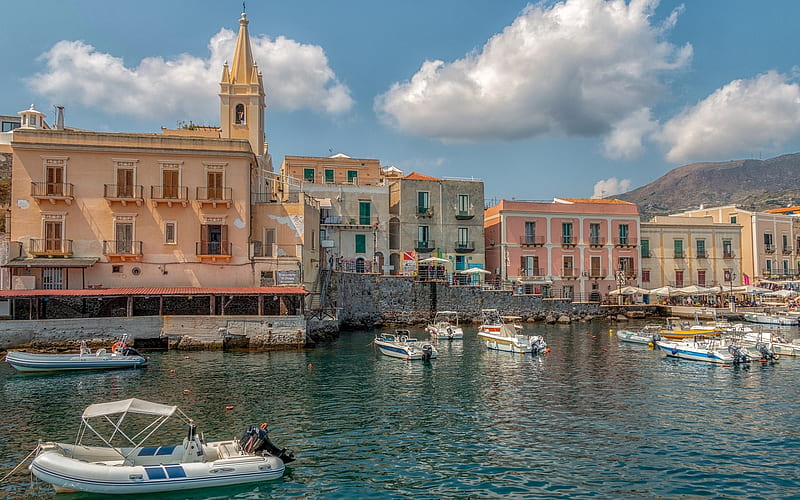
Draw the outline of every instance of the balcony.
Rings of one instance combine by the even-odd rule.
[[[458,220],[469,220],[473,219],[475,215],[474,214],[467,211],[457,211],[455,217]]]
[[[589,241],[589,246],[594,247],[601,247],[606,245],[606,238],[604,237],[594,236],[590,236]]]
[[[791,246],[786,246],[782,248],[782,253],[785,255],[791,255],[793,252],[793,250]]]
[[[540,279],[543,279],[545,275],[545,270],[542,268],[521,268],[519,271],[521,277],[528,277]]]
[[[588,273],[588,276],[593,279],[602,279],[609,275],[606,269],[596,268],[591,268]]]
[[[128,203],[134,203],[138,206],[143,205],[143,186],[139,185],[125,184],[104,184],[104,197],[109,204],[118,203],[125,207]]]
[[[417,206],[415,214],[417,218],[429,218],[433,216],[434,210],[432,206]]]
[[[435,247],[435,241],[431,240],[422,240],[424,241],[416,240],[415,243],[415,251],[420,252],[430,252],[437,247]]]
[[[172,207],[174,203],[179,203],[185,208],[188,204],[188,187],[184,186],[151,186],[150,193],[150,197],[153,205],[157,207],[160,203]]]
[[[697,253],[696,257],[699,259],[707,259],[708,257],[707,252],[704,250],[698,250]]]
[[[257,204],[274,203],[278,203],[279,199],[277,195],[273,193],[257,192],[252,192],[251,197],[252,203]]]
[[[764,244],[764,249],[765,253],[775,253],[776,249],[776,246],[772,244]]]
[[[36,239],[32,238],[30,240],[28,253],[35,257],[69,257],[73,255],[72,246],[73,240],[57,239],[47,238],[49,239]]]
[[[675,250],[673,256],[673,258],[678,259],[682,259],[686,258],[686,252],[682,250]]]
[[[337,227],[341,229],[354,229],[363,230],[366,228],[377,228],[380,223],[378,216],[360,216],[338,215],[331,215],[323,218],[320,222],[320,226],[326,226]]]
[[[573,268],[563,268],[561,271],[561,275],[560,275],[562,279],[577,279],[578,275],[577,271]]]
[[[138,261],[142,259],[142,241],[120,240],[103,240],[103,254],[111,261]]]
[[[57,202],[61,201],[70,206],[74,199],[73,192],[73,184],[69,183],[31,182],[31,195],[37,202],[48,201],[53,205]]]
[[[614,246],[619,247],[636,247],[638,242],[637,239],[630,237],[616,237],[613,241]]]
[[[230,262],[232,255],[232,243],[223,241],[224,242],[196,242],[196,255],[202,261],[210,261],[212,262],[221,261]]]
[[[561,241],[561,245],[564,246],[576,246],[577,244],[577,237],[570,235],[562,235]]]
[[[545,242],[545,236],[538,236],[530,234],[525,235],[520,237],[520,245],[527,246],[543,246]]]
[[[196,197],[197,201],[201,206],[206,205],[210,205],[215,208],[219,205],[225,205],[227,209],[230,208],[232,204],[232,188],[228,187],[224,188],[214,187],[196,187]]]
[[[735,254],[732,250],[728,250],[728,251],[723,250],[723,259],[731,259],[735,258]]]
[[[455,252],[460,253],[469,253],[475,250],[475,241],[458,241],[454,243]]]

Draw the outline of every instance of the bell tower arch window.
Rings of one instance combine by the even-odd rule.
[[[240,103],[236,105],[235,112],[235,124],[242,125],[246,123],[245,116],[245,109],[244,105]]]

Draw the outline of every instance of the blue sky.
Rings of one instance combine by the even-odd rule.
[[[800,151],[800,88],[798,84],[800,3],[795,0],[610,1],[571,0],[530,3],[511,0],[431,1],[408,0],[401,2],[306,0],[271,2],[250,0],[246,5],[256,62],[264,75],[267,98],[267,136],[276,170],[285,155],[326,156],[333,153],[380,160],[383,165],[443,177],[476,177],[484,180],[486,198],[544,199],[614,194],[644,185],[675,167],[692,162],[767,157]],[[221,0],[111,2],[50,0],[0,3],[3,77],[0,81],[0,114],[14,114],[33,103],[53,121],[53,105],[64,105],[67,126],[110,132],[158,132],[161,126],[174,128],[179,121],[218,125],[218,87],[222,62],[231,58],[242,2]]]

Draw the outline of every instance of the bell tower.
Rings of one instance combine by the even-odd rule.
[[[221,134],[222,138],[248,139],[254,152],[258,157],[266,154],[264,115],[266,106],[262,74],[254,62],[248,32],[248,21],[244,12],[239,21],[240,27],[231,67],[225,61],[220,84],[220,114]]]

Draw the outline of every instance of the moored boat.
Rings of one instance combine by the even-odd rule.
[[[797,326],[799,323],[799,318],[795,315],[772,313],[747,313],[743,315],[745,320],[752,323],[767,324],[785,326]]]
[[[620,341],[625,342],[643,344],[654,344],[654,342],[661,339],[660,332],[663,328],[659,325],[647,325],[640,330],[626,330],[624,329],[616,331],[616,336]]]
[[[92,370],[143,367],[147,362],[146,358],[138,353],[134,348],[127,346],[124,335],[122,340],[113,344],[111,350],[100,349],[93,353],[82,341],[79,353],[64,354],[31,353],[19,351],[8,351],[5,360],[19,372],[36,372]]]
[[[396,358],[408,360],[429,360],[438,357],[438,353],[435,346],[427,342],[421,342],[410,336],[409,330],[400,329],[394,334],[383,333],[375,336],[373,343],[382,354]]]
[[[249,427],[239,440],[207,442],[191,420],[177,407],[132,398],[126,400],[89,405],[83,412],[77,438],[74,444],[63,442],[40,442],[36,456],[29,467],[34,476],[54,486],[57,492],[77,491],[110,494],[139,494],[239,484],[281,478],[285,469],[285,464],[294,460],[294,454],[286,449],[279,449],[269,441],[265,425]],[[172,416],[177,416],[189,429],[181,444],[161,446],[143,446]],[[96,445],[86,441],[100,441]]]
[[[745,363],[750,361],[750,357],[741,347],[731,344],[726,346],[714,339],[689,339],[680,341],[668,340],[662,340],[656,341],[656,345],[662,352],[665,356],[689,360],[698,361],[716,364],[738,364]]]
[[[703,337],[718,336],[722,334],[723,330],[714,325],[691,324],[687,321],[680,322],[680,318],[674,317],[667,318],[665,327],[660,330],[659,334],[663,339],[670,340],[677,340],[692,339],[698,337]]]
[[[454,311],[439,311],[435,314],[433,322],[427,325],[426,329],[430,334],[432,339],[457,340],[463,339],[463,329],[459,326],[458,317],[458,313]]]
[[[500,316],[496,309],[482,309],[483,321],[478,331],[478,338],[483,341],[487,348],[497,350],[523,354],[540,354],[550,351],[543,337],[539,335],[528,335],[520,334],[516,324],[504,322],[504,317]]]

